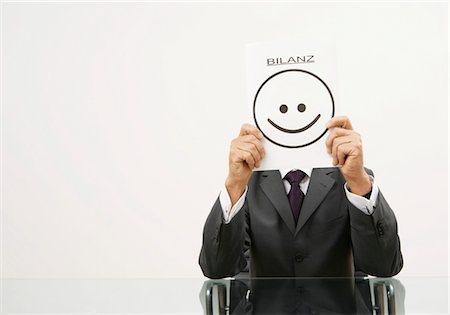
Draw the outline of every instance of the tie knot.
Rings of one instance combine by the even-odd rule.
[[[286,179],[291,185],[294,183],[299,184],[301,181],[306,175],[305,173],[300,170],[294,170],[296,171],[291,171],[285,175],[284,179]]]

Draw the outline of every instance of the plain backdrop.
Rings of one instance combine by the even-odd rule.
[[[448,274],[448,60],[447,3],[78,3],[8,3],[2,5],[2,213],[2,277],[10,278],[198,277],[202,275],[197,262],[201,244],[203,224],[225,180],[229,144],[247,118],[245,63],[245,44],[258,41],[314,39],[335,42],[337,48],[339,97],[339,113],[348,115],[363,139],[366,166],[374,170],[380,188],[397,215],[405,267],[400,275],[437,276]]]

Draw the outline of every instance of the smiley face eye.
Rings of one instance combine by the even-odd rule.
[[[289,110],[288,109],[287,105],[283,104],[282,104],[279,109],[281,113],[285,113]]]
[[[299,104],[297,108],[299,112],[303,112],[307,109],[306,108],[305,104],[301,103],[302,104]]]

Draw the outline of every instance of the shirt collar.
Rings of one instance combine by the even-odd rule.
[[[313,168],[296,168],[292,169],[280,169],[281,178],[284,179],[285,175],[291,171],[297,170],[301,170],[303,172],[309,177],[311,177],[312,169]]]

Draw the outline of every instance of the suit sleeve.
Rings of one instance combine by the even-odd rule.
[[[215,279],[234,276],[246,267],[247,261],[244,255],[245,250],[248,248],[248,225],[246,221],[248,220],[247,202],[244,203],[243,207],[232,219],[228,224],[224,224],[224,218],[222,208],[218,197],[207,219],[204,227],[203,236],[203,242],[199,259],[199,263],[204,275],[209,278]]]
[[[390,277],[399,273],[403,266],[403,260],[401,252],[399,237],[397,233],[397,222],[394,213],[385,199],[381,191],[379,191],[373,213],[370,215],[365,214],[349,202],[349,211],[351,230],[351,236],[355,265],[356,269],[373,276],[386,277]],[[371,175],[373,175],[369,169],[367,172]]]

